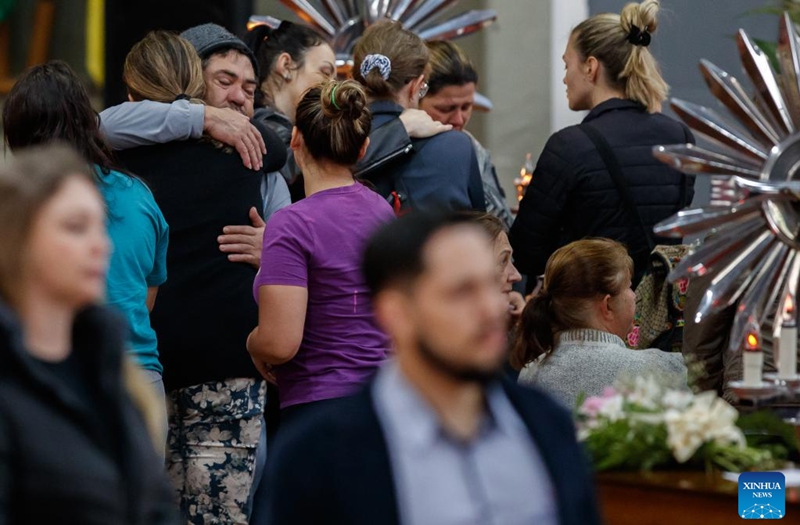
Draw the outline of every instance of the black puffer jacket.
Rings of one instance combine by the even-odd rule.
[[[636,218],[628,212],[598,151],[580,126],[570,126],[556,133],[550,137],[540,157],[511,231],[511,241],[518,269],[529,276],[542,275],[547,259],[557,248],[585,237],[607,237],[626,244],[635,264],[634,285],[646,267],[649,250],[647,240]],[[672,169],[654,158],[652,154],[652,146],[694,142],[692,134],[685,125],[660,113],[648,113],[643,106],[630,100],[611,99],[596,106],[583,121],[600,130],[613,150],[645,226],[652,232],[652,226],[690,204],[694,193],[694,178]],[[657,238],[651,233],[654,244],[676,244],[680,240]]]
[[[89,380],[83,387],[93,398],[88,401],[25,350],[18,318],[0,302],[0,525],[57,523],[64,525],[164,525],[178,523],[178,515],[164,471],[163,462],[157,457],[143,420],[123,387],[122,364],[125,332],[121,320],[104,309],[92,308],[79,315],[73,327],[73,349]]]

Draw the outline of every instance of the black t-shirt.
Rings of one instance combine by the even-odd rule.
[[[108,413],[108,407],[99,392],[99,388],[95,376],[88,370],[89,366],[77,351],[71,351],[65,360],[55,362],[42,360],[34,357],[35,361],[46,370],[51,379],[68,392],[67,396],[72,397],[83,408],[85,413],[92,415],[84,419],[91,437],[102,450],[111,457],[116,459],[119,452],[116,439],[117,431],[113,416]]]
[[[245,168],[237,153],[224,150],[205,140],[190,140],[136,148],[119,152],[119,157],[126,167],[148,184],[169,226],[169,245],[167,259],[167,281],[160,288],[150,319],[157,336],[166,390],[172,390],[206,382],[245,377],[259,377],[246,350],[246,338],[258,322],[258,310],[251,291],[257,269],[247,264],[229,262],[226,254],[220,251],[217,239],[227,225],[251,225],[248,214],[251,207],[262,210],[260,186],[263,173]],[[281,165],[285,159],[285,149],[274,133],[261,129],[269,152],[282,153]],[[274,171],[274,162],[265,159],[264,171]]]

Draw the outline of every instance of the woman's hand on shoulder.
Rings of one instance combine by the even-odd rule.
[[[433,119],[423,110],[409,108],[403,111],[399,118],[403,124],[409,137],[416,138],[427,138],[451,130],[453,126],[448,124],[443,124]]]

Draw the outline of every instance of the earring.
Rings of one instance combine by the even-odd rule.
[[[291,80],[291,76],[290,73],[286,72],[283,75],[283,79],[288,82],[289,81]]]

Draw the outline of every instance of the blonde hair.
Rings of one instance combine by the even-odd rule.
[[[607,13],[593,16],[579,24],[572,32],[572,39],[576,50],[585,61],[592,55],[603,64],[607,73],[607,82],[625,92],[626,97],[642,104],[651,112],[657,111],[667,96],[669,88],[661,76],[657,63],[647,46],[633,44],[627,39],[634,25],[641,31],[653,34],[658,26],[656,16],[660,6],[659,0],[645,0],[641,3],[627,3],[619,15]]]
[[[145,427],[157,453],[163,457],[167,434],[167,429],[164,423],[167,418],[166,407],[154,390],[153,386],[148,383],[142,370],[129,355],[124,355],[122,363],[122,380],[126,390],[133,404],[140,414],[144,421]]]
[[[542,291],[530,300],[523,311],[511,357],[511,365],[518,369],[543,354],[550,353],[554,347],[556,334],[566,330],[588,328],[588,301],[607,295],[616,296],[624,290],[633,272],[633,262],[624,245],[611,239],[596,238],[576,241],[556,250],[547,261]]]
[[[171,103],[181,95],[189,97],[191,102],[201,103],[205,90],[201,61],[191,43],[176,34],[161,30],[150,32],[140,41],[134,45],[125,60],[123,78],[128,88],[129,93],[134,100],[148,100]]]

